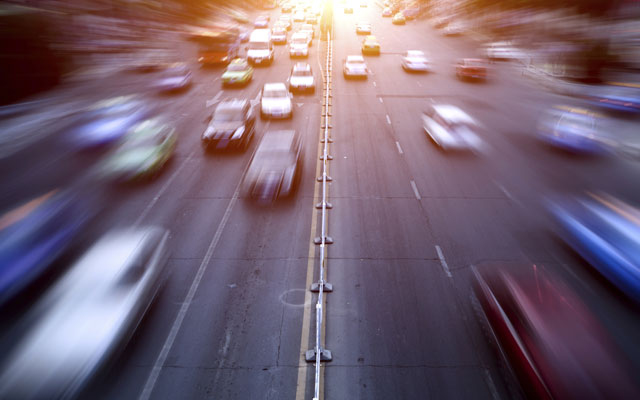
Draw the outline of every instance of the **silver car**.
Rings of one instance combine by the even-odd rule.
[[[431,71],[431,65],[424,52],[416,50],[409,50],[404,53],[402,57],[402,66],[405,71],[418,72],[427,72]]]
[[[291,100],[292,96],[287,89],[284,83],[266,83],[263,88],[260,94],[261,108],[261,118],[291,118],[293,109]]]
[[[358,55],[350,55],[345,59],[343,67],[343,74],[345,78],[354,77],[358,77],[366,79],[368,73],[368,69],[363,57]]]
[[[308,63],[300,62],[292,66],[291,74],[289,78],[289,91],[315,91],[315,82],[313,73],[311,67]]]
[[[423,124],[423,128],[425,132],[432,140],[437,145],[443,150],[474,151],[482,151],[485,147],[484,143],[476,133],[479,126],[472,117],[455,105],[443,104],[429,105],[422,116]]]
[[[11,350],[0,376],[0,398],[32,399],[37,398],[70,398],[75,396],[106,361],[120,350],[136,328],[150,305],[160,286],[167,257],[168,231],[158,228],[138,228],[114,231],[103,237],[68,270],[40,300],[25,319],[31,322],[27,331]]]

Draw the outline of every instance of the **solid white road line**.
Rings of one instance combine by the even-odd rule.
[[[181,304],[181,307],[172,326],[168,336],[154,365],[152,370],[138,399],[141,400],[148,400],[151,396],[153,390],[168,355],[171,349],[194,297],[219,241],[230,216],[232,210],[238,198],[242,182],[242,179],[238,184],[221,220],[204,257],[199,267],[185,299]]]
[[[490,371],[486,368],[484,368],[485,378],[487,385],[492,396],[493,400],[500,400],[500,396],[499,396],[496,388],[492,378],[491,379]]]
[[[417,200],[421,200],[421,196],[420,195],[416,184],[414,180],[411,180],[410,183],[412,188],[414,192],[414,194],[417,199]]]
[[[446,274],[449,278],[452,278],[452,275],[445,259],[442,251],[439,245],[435,245],[436,250],[442,267]]]
[[[139,226],[147,215],[151,210],[160,198],[168,188],[184,167],[191,159],[195,153],[194,149],[171,176],[165,183],[147,206],[136,220],[133,226]]]
[[[386,117],[387,123],[390,124],[391,124],[391,121],[389,116],[387,113]]]
[[[397,141],[396,140],[396,144],[399,154],[403,154],[403,151],[401,147],[399,142]]]

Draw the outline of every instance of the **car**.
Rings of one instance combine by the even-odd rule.
[[[303,32],[297,32],[292,35],[289,45],[289,54],[291,58],[296,57],[308,57],[309,53],[309,49],[310,41],[308,34]]]
[[[371,25],[370,23],[361,21],[356,24],[356,33],[359,34],[367,34],[367,35],[371,34]]]
[[[380,45],[376,37],[372,35],[368,35],[362,42],[361,49],[363,55],[380,55]]]
[[[358,77],[366,79],[368,74],[368,69],[363,57],[358,55],[351,55],[346,57],[343,64],[343,74],[345,78]]]
[[[23,289],[45,273],[54,261],[72,245],[98,211],[97,202],[94,192],[75,187],[63,188],[54,186],[10,204],[0,215],[0,305],[20,295]]]
[[[249,41],[251,30],[250,30],[246,28],[242,27],[240,28],[239,29],[239,36],[242,43],[245,43]]]
[[[351,6],[345,6],[344,9],[344,14],[353,14],[353,7]]]
[[[302,141],[299,133],[294,130],[268,130],[263,136],[250,163],[242,183],[244,193],[250,198],[263,203],[272,202],[281,197],[291,196],[297,190],[302,173]]]
[[[487,78],[488,67],[486,61],[482,59],[474,58],[464,58],[458,60],[455,65],[456,72],[456,76],[460,79],[486,80]]]
[[[366,8],[368,6],[367,2],[363,0],[363,1],[360,2],[360,7],[362,8]]]
[[[483,150],[484,144],[476,132],[478,125],[472,117],[455,105],[443,103],[444,104],[430,104],[423,113],[422,118],[424,131],[439,148],[445,151],[470,151],[475,152]]]
[[[245,100],[232,99],[220,102],[213,113],[210,121],[201,138],[202,145],[205,150],[231,148],[244,150],[248,147],[255,133],[255,107],[251,105],[251,101]]]
[[[8,351],[5,361],[10,368],[3,368],[0,377],[0,397],[14,399],[75,398],[106,364],[122,351],[149,309],[165,278],[165,270],[168,253],[169,234],[167,230],[155,227],[142,227],[111,231],[101,238],[85,253],[44,293],[24,318],[26,325],[24,331]]]
[[[315,36],[315,31],[312,25],[310,24],[304,24],[299,28],[298,32],[302,32],[307,34],[309,36],[310,40],[309,46],[311,46],[313,41],[313,39]]]
[[[138,97],[131,95],[129,96],[118,96],[99,101],[84,109],[79,111],[71,117],[65,130],[66,139],[73,150],[86,151],[105,149],[117,142],[128,130],[133,125],[151,116],[152,112],[151,108]]]
[[[640,112],[640,88],[631,85],[620,84],[614,85],[591,86],[582,97],[590,103],[606,110],[623,112],[631,114]]]
[[[249,83],[252,79],[254,70],[252,66],[248,63],[246,59],[238,58],[232,60],[223,73],[221,79],[223,86],[238,85],[245,85]]]
[[[408,7],[402,10],[402,14],[404,15],[407,20],[414,20],[418,16],[420,9],[419,7],[414,5],[415,6],[409,7]]]
[[[271,38],[273,43],[276,44],[286,44],[287,42],[287,32],[286,27],[285,27],[281,25],[277,25],[272,29],[272,33]]]
[[[527,398],[536,399],[570,399],[639,398],[640,392],[630,373],[633,369],[615,340],[586,302],[557,274],[540,264],[494,263],[472,266],[472,307],[488,340],[495,349],[506,374],[515,378]]]
[[[307,13],[305,18],[305,22],[309,24],[317,24],[318,20],[318,18],[315,13]]]
[[[311,66],[307,63],[298,62],[292,67],[291,72],[289,79],[289,91],[315,91],[315,81],[313,73]]]
[[[291,13],[291,12],[293,8],[292,4],[286,3],[281,6],[281,12],[284,13]]]
[[[604,277],[636,303],[640,302],[640,224],[640,208],[606,193],[591,192],[585,195],[574,197],[549,198],[546,202],[547,209],[555,222],[556,230],[560,238],[581,256]]]
[[[398,25],[403,25],[406,23],[406,19],[403,13],[401,12],[399,12],[395,14],[392,19],[392,23]]]
[[[431,65],[424,52],[417,50],[408,50],[403,54],[401,63],[402,67],[405,71],[414,72],[426,72],[431,71]]]
[[[287,15],[282,15],[276,23],[276,24],[280,24],[284,26],[285,26],[288,31],[292,29],[292,25],[291,18]]]
[[[102,178],[121,182],[138,180],[154,177],[170,159],[175,149],[177,136],[173,127],[161,121],[157,118],[152,118],[134,125],[112,150],[107,154],[97,167]]]
[[[304,22],[305,20],[305,15],[303,11],[299,11],[293,14],[293,22]]]
[[[603,116],[583,108],[559,105],[551,108],[542,114],[538,121],[536,133],[538,138],[548,145],[573,153],[590,154],[605,154],[613,149],[613,142],[603,137],[599,130],[599,126]]]
[[[393,12],[391,8],[387,7],[382,11],[382,17],[391,17],[393,16]]]
[[[174,92],[186,89],[192,84],[192,75],[189,69],[185,63],[175,63],[166,66],[153,81],[152,86],[155,89],[161,92]]]
[[[458,36],[464,33],[464,27],[459,23],[454,23],[456,22],[448,24],[444,27],[442,33],[446,36]]]
[[[451,17],[434,17],[432,20],[432,26],[437,29],[442,29],[446,27],[451,21]]]
[[[512,43],[508,42],[495,42],[489,44],[486,48],[486,55],[489,60],[494,60],[498,61],[503,60],[514,60],[522,58],[522,53],[514,47]]]
[[[257,17],[254,22],[254,27],[257,28],[268,28],[269,22],[269,17],[264,15],[261,15]]]
[[[265,83],[260,93],[261,114],[261,118],[291,118],[293,114],[293,110],[291,98],[292,97],[284,83]]]

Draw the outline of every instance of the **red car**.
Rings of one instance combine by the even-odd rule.
[[[481,59],[465,58],[459,60],[456,64],[456,74],[458,78],[463,79],[467,79],[486,80],[488,71],[487,62]]]
[[[521,384],[522,388],[528,397],[538,399],[640,399],[640,391],[628,374],[629,368],[622,353],[614,344],[608,333],[578,296],[556,276],[541,266],[500,264],[473,267],[474,281],[474,292],[479,303],[478,314],[497,344],[501,354]]]

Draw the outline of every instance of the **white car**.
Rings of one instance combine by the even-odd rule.
[[[367,22],[358,22],[356,25],[356,33],[359,34],[371,34],[371,24]]]
[[[273,43],[282,44],[286,44],[287,42],[287,32],[286,28],[282,25],[278,25],[272,29],[272,32],[271,39]]]
[[[402,67],[405,71],[409,71],[426,72],[431,71],[431,65],[424,52],[416,50],[408,50],[403,54],[402,59]]]
[[[478,125],[472,117],[455,105],[443,104],[429,105],[422,115],[423,129],[433,142],[443,150],[464,151],[482,151],[485,146],[484,143],[476,133]]]
[[[491,60],[510,60],[519,59],[523,56],[521,51],[515,48],[511,43],[507,42],[495,42],[488,45],[486,50],[487,54],[487,58]]]
[[[314,91],[315,89],[315,81],[311,67],[308,63],[299,62],[295,64],[292,68],[291,73],[289,80],[289,91],[303,91],[307,90]]]
[[[124,347],[150,306],[162,283],[168,255],[169,232],[161,228],[147,227],[113,231],[105,235],[59,278],[31,309],[24,321],[31,321],[27,329],[10,348],[5,349],[5,368],[0,375],[0,399],[52,399],[76,397],[97,372]]]
[[[305,33],[301,32],[297,32],[293,34],[289,43],[289,53],[290,57],[307,57],[309,54],[309,36]]]
[[[359,55],[350,55],[345,59],[343,67],[343,74],[345,78],[356,77],[367,78],[368,69],[363,57]]]
[[[283,83],[266,83],[263,88],[260,94],[261,108],[261,118],[292,118],[292,94],[287,89],[286,85]]]
[[[302,32],[307,34],[309,37],[310,42],[309,44],[311,47],[313,39],[315,36],[315,31],[312,25],[310,24],[303,24],[298,31],[298,32]]]
[[[294,14],[293,19],[294,22],[304,22],[305,18],[305,15],[303,11],[299,11]]]

